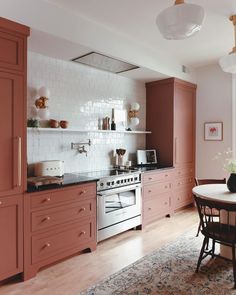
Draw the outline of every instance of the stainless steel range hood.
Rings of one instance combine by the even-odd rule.
[[[124,72],[139,68],[139,67],[129,63],[124,62],[120,60],[98,53],[94,52],[90,52],[90,53],[84,55],[73,59],[71,60],[78,63],[80,63],[103,70],[118,74]]]

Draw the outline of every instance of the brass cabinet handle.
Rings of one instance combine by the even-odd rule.
[[[50,197],[46,197],[48,198],[44,199],[44,202],[48,202],[52,200],[51,199]]]
[[[87,208],[83,207],[79,209],[79,213],[85,211],[86,209]]]
[[[21,180],[22,174],[21,176],[22,170],[22,161],[21,157],[22,151],[22,142],[21,137],[15,137],[14,140],[14,159],[15,157],[14,164],[14,169],[16,170],[15,177],[14,186],[16,187],[20,187],[21,185]]]
[[[85,231],[81,231],[79,234],[79,236],[85,235],[87,233]]]
[[[83,190],[79,192],[79,195],[85,194],[86,192],[86,190]]]
[[[148,208],[149,211],[153,209],[149,208]]]
[[[45,248],[49,248],[51,245],[49,242],[45,244],[44,247]]]
[[[4,204],[2,203],[4,202],[0,201],[0,205]]]
[[[20,136],[18,139],[18,186],[21,186],[21,179],[22,163],[21,155],[22,145],[22,141]]]
[[[52,218],[49,216],[48,216],[44,218],[43,221],[48,221]]]

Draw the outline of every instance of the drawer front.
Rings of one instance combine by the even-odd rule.
[[[160,194],[162,194],[170,191],[171,189],[171,183],[167,182],[162,182],[164,183],[155,183],[147,185],[143,187],[143,195],[144,199],[148,199],[153,197],[157,197],[158,198]]]
[[[169,213],[170,211],[170,203],[171,197],[169,193],[165,194],[164,194],[157,199],[153,199],[151,200],[145,201],[143,205],[143,214],[144,222],[146,223],[154,220],[161,216],[163,216]]]
[[[194,178],[193,176],[189,176],[189,177],[180,178],[174,181],[174,183],[173,188],[177,190],[179,189],[183,189],[190,186],[193,187],[194,185]]]
[[[149,173],[151,172],[144,173],[143,178],[143,180],[144,184],[154,182],[158,182],[169,181],[171,179],[172,173],[168,171],[164,172],[159,173],[161,172]]]
[[[180,177],[189,176],[193,176],[194,174],[194,169],[191,165],[190,167],[186,167],[177,169],[175,171],[175,176],[176,178]]]
[[[63,224],[70,221],[77,220],[94,215],[95,215],[96,211],[96,200],[85,200],[87,201],[77,202],[67,206],[61,206],[56,208],[39,211],[38,211],[31,213],[31,218],[32,222],[31,225],[31,229],[33,232],[38,230],[50,228],[52,226]]]
[[[176,191],[174,195],[173,194],[174,202],[174,208],[177,209],[187,205],[193,203],[192,188],[192,186],[190,186],[186,188],[185,189],[180,191]]]
[[[90,219],[85,222],[72,227],[66,230],[60,231],[62,232],[53,233],[45,235],[41,234],[41,235],[32,236],[32,263],[35,263],[44,260],[68,249],[82,245],[87,242],[91,240],[95,239],[95,232],[94,234],[95,226],[95,220]]]
[[[69,189],[64,189],[47,193],[40,194],[34,193],[30,195],[31,199],[31,208],[34,209],[38,209],[45,208],[59,204],[57,205],[59,205],[64,202],[76,201],[80,201],[82,200],[96,198],[96,184],[95,182],[93,183],[79,185]]]
[[[4,68],[6,69],[23,71],[24,67],[24,39],[20,37],[14,36],[10,34],[0,31],[0,49],[1,47],[0,56],[0,68]]]

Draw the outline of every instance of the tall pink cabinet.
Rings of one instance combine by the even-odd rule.
[[[0,18],[0,235],[1,239],[0,246],[0,281],[23,271],[23,193],[26,189],[26,78],[27,56],[27,37],[29,34],[29,28],[14,22]]]
[[[173,177],[171,183],[172,194],[171,203],[172,211],[189,204],[193,201],[191,190],[194,184],[195,162],[195,124],[196,102],[196,85],[191,83],[174,78],[171,78],[149,83],[146,84],[147,100],[147,109],[146,124],[147,130],[151,130],[153,134],[147,135],[146,143],[148,148],[157,150],[159,164],[166,166],[175,166],[171,172]]]

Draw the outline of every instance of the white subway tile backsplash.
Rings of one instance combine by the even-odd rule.
[[[134,156],[137,149],[145,148],[145,135],[99,133],[91,132],[98,129],[98,119],[107,116],[111,117],[112,108],[121,109],[129,109],[130,102],[138,102],[140,105],[139,117],[140,123],[136,129],[145,130],[146,98],[144,83],[139,82],[113,74],[70,62],[55,59],[34,53],[29,52],[28,59],[28,118],[31,118],[31,110],[37,95],[37,90],[42,86],[48,87],[50,91],[49,103],[50,117],[57,120],[65,120],[69,121],[69,127],[85,130],[91,130],[87,133],[65,132],[39,132],[36,130],[28,133],[27,151],[29,164],[40,161],[47,160],[60,159],[65,161],[65,171],[68,172],[78,171],[78,172],[99,170],[109,168],[114,162],[113,151],[118,148],[125,148],[127,151],[126,158],[130,160],[135,160]],[[87,156],[71,149],[71,142],[87,142],[90,138],[93,145],[85,147],[88,152]]]

